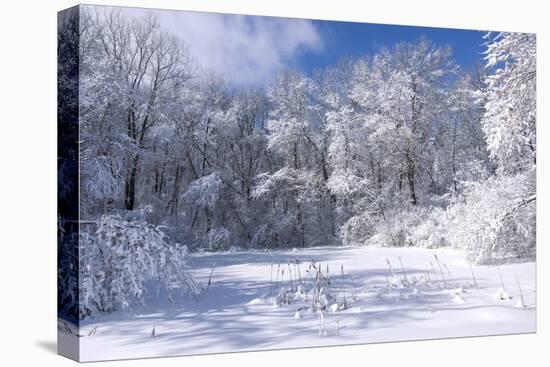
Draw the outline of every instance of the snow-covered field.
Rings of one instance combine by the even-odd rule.
[[[492,266],[469,266],[458,251],[445,249],[324,247],[303,250],[264,252],[258,251],[192,255],[191,260],[192,275],[204,286],[215,263],[211,287],[200,300],[178,298],[179,310],[151,290],[145,309],[134,313],[120,312],[85,320],[80,331],[80,356],[82,361],[143,357],[148,357],[347,344],[534,332],[536,327],[535,262],[526,262]],[[326,309],[323,313],[311,310],[314,269],[307,271],[313,258],[325,273],[328,264],[332,299],[328,299]],[[276,274],[281,263],[278,282]],[[433,255],[438,255],[439,265]],[[387,259],[394,273],[389,270]],[[341,305],[345,297],[346,307]]]

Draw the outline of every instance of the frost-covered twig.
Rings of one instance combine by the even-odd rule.
[[[497,269],[499,273],[499,275],[501,286],[502,289],[505,290],[505,287],[502,275],[501,270],[499,266],[497,266]]]
[[[443,263],[443,265],[447,271],[447,272],[449,275],[449,279],[451,283],[454,283],[454,279],[451,272],[447,266],[446,263]]]
[[[316,311],[318,312],[319,320],[319,336],[326,336],[327,334],[326,328],[325,325],[325,320],[323,312],[320,308]]]
[[[295,289],[294,284],[292,273],[292,271],[290,261],[287,262],[289,273],[289,279],[290,285],[292,292]]]
[[[405,285],[408,285],[409,282],[408,281],[407,275],[401,258],[402,257],[398,257],[398,259],[400,263],[402,269],[403,275],[402,283]]]
[[[353,289],[352,287],[353,292],[352,294],[352,298],[354,302],[357,302],[357,294],[355,282],[353,274],[350,274],[352,285]]]
[[[297,270],[299,281],[300,286],[302,286],[302,279],[301,275],[300,264],[297,258],[295,258],[295,262]]]
[[[216,265],[216,264],[215,262],[211,270],[208,280],[207,286],[209,287],[211,286],[213,273],[215,269]]]
[[[389,259],[386,259],[386,262],[388,266],[389,272],[393,280],[396,281],[397,279],[397,278],[394,272],[393,268]],[[388,279],[388,283],[391,288],[391,283]]]
[[[431,278],[429,272],[429,270],[427,269],[425,269],[425,279],[427,283],[431,283]]]
[[[478,286],[477,281],[475,276],[472,264],[470,262],[470,268],[474,284],[474,285],[477,290]]]
[[[441,277],[444,285],[445,290],[447,287],[446,281],[443,273],[441,265],[438,258],[437,254],[434,254],[434,256],[438,265],[440,272]]]
[[[277,273],[275,287],[278,288],[279,279],[280,263],[281,262],[278,262],[277,267]]]
[[[520,307],[525,307],[525,305],[524,298],[522,290],[517,274],[516,273],[515,277],[519,292],[520,296],[520,299],[518,305]]]
[[[512,298],[512,297],[509,296],[505,289],[505,287],[501,271],[499,266],[497,266],[497,271],[498,269],[500,279],[501,287],[497,292],[497,299],[502,300],[508,300]]]
[[[272,292],[273,288],[273,263],[271,263],[270,266],[270,293]]]

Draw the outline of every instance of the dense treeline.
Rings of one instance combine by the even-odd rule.
[[[532,256],[535,248],[535,83],[536,75],[534,34],[488,34],[485,65],[465,70],[454,64],[451,50],[424,39],[411,43],[400,43],[369,57],[343,61],[308,77],[292,70],[281,72],[267,88],[237,87],[197,64],[182,40],[164,31],[153,16],[131,20],[118,11],[80,14],[80,88],[81,218],[95,220],[116,215],[128,221],[162,225],[170,240],[195,248],[226,249],[233,245],[260,248],[295,247],[334,244],[376,244],[386,246],[453,246],[466,248],[472,261],[492,261],[514,256]]]

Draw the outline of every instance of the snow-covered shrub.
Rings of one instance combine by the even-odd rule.
[[[382,232],[378,232],[368,238],[367,242],[366,240],[366,245],[380,247],[385,247],[390,246],[387,244],[391,243],[391,239],[389,235],[386,233]]]
[[[332,174],[328,180],[327,187],[332,194],[342,196],[348,196],[356,194],[359,192],[363,192],[368,190],[367,181],[359,177],[348,170],[340,169],[332,173]]]
[[[272,226],[270,223],[266,223],[259,226],[258,227],[252,239],[251,244],[252,248],[260,248],[264,247],[267,248],[271,245],[275,243],[275,234]]]
[[[88,158],[83,157],[80,161],[80,183],[79,185],[82,215],[86,217],[94,213],[111,211],[118,199],[124,195],[124,168],[119,160],[110,158],[103,156]]]
[[[274,306],[280,307],[292,304],[296,297],[296,291],[292,289],[286,287],[282,287],[277,294],[274,299]]]
[[[81,187],[87,196],[93,200],[103,200],[109,198],[114,198],[120,196],[123,191],[123,181],[120,172],[122,169],[119,163],[114,160],[101,156],[91,159],[86,159],[81,162],[82,165],[81,170],[82,174],[81,179],[82,183]]]
[[[259,225],[252,239],[251,243],[252,247],[259,248],[293,247],[297,245],[298,243],[297,237],[299,236],[298,229],[298,224],[295,215],[290,214],[286,215],[283,214],[273,218],[271,222]]]
[[[272,173],[263,173],[255,177],[256,183],[250,196],[256,200],[272,200],[277,197],[282,197],[286,198],[282,212],[276,213],[263,224],[259,226],[253,238],[252,244],[270,248],[282,246],[287,247],[297,246],[302,247],[306,244],[307,234],[305,230],[305,224],[307,220],[305,211],[306,207],[319,200],[318,177],[312,172],[287,167]],[[317,231],[316,237],[320,236]]]
[[[535,255],[536,245],[536,212],[535,175],[534,170],[513,176],[492,177],[482,182],[475,182],[468,185],[463,196],[458,199],[448,210],[449,223],[448,230],[448,240],[455,246],[465,248],[469,260],[476,263],[489,263],[503,261],[512,257],[526,257]]]
[[[192,182],[188,187],[184,194],[184,199],[189,205],[200,208],[212,210],[218,202],[222,183],[218,173],[213,173],[200,178]]]
[[[208,235],[209,237],[209,244],[210,250],[217,251],[222,250],[226,250],[229,248],[231,239],[231,232],[227,228],[223,227],[219,227],[211,230]]]
[[[257,183],[252,192],[252,198],[259,199],[271,195],[279,195],[283,193],[292,197],[292,199],[301,204],[311,202],[317,200],[316,196],[317,192],[315,187],[316,179],[315,175],[311,172],[286,167],[271,174],[267,173],[262,173],[256,177]]]
[[[414,244],[412,237],[413,230],[422,222],[422,211],[408,210],[410,211],[397,211],[386,214],[386,219],[379,222],[373,235],[368,241],[367,244],[371,245],[400,247],[416,245]]]
[[[477,159],[472,160],[467,162],[464,166],[457,170],[455,177],[460,187],[460,182],[468,182],[484,180],[488,178],[490,174],[488,167],[488,162]]]
[[[195,295],[199,294],[200,290],[186,270],[186,246],[168,243],[168,239],[161,229],[142,221],[132,222],[125,221],[116,216],[102,216],[95,231],[82,232],[80,236],[80,309],[79,316],[83,318],[98,312],[109,312],[137,305],[144,306],[146,289],[145,282],[149,280],[157,280],[159,288],[163,289],[169,299],[173,302],[172,289],[176,287]]]
[[[140,205],[140,206],[131,211],[125,210],[117,214],[121,216],[122,219],[129,222],[146,222],[150,221],[150,217],[154,212],[153,205]]]
[[[78,271],[79,255],[78,238],[79,240],[77,223],[63,221],[62,218],[58,218],[58,271],[57,275],[58,297],[58,304],[59,314],[66,317],[76,319],[78,316]]]
[[[373,231],[375,223],[374,218],[367,213],[363,213],[363,214],[355,216],[346,221],[339,229],[339,233],[342,240],[343,244],[348,245],[364,245],[369,238],[374,234]]]
[[[106,272],[104,260],[101,248],[98,243],[94,233],[81,231],[79,245],[79,270],[80,274],[79,293],[79,317],[81,318],[101,312],[106,312],[110,311],[109,307],[106,303],[109,297],[105,288]]]
[[[428,248],[437,248],[449,245],[447,239],[446,213],[444,209],[438,208],[434,208],[418,225],[411,229],[411,233],[409,237],[409,241],[416,246]]]
[[[391,211],[386,214],[385,219],[376,222],[370,221],[372,229],[367,237],[368,232],[364,233],[364,244],[369,245],[385,247],[391,246],[395,247],[416,246],[431,248],[436,248],[448,245],[446,238],[446,223],[445,210],[436,207],[430,211],[420,208],[412,208],[405,211]]]

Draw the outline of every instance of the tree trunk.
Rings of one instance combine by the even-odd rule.
[[[177,164],[174,179],[174,185],[172,193],[171,204],[171,206],[170,211],[171,215],[175,215],[177,219],[179,208],[180,186],[180,184],[182,167],[181,164]]]
[[[137,175],[138,166],[140,157],[139,154],[136,154],[133,159],[132,163],[125,185],[125,210],[133,210],[135,205],[135,191]]]
[[[301,204],[297,204],[297,214],[298,230],[300,238],[300,245],[302,248],[305,247],[305,227]]]
[[[407,175],[409,186],[410,192],[411,202],[413,205],[417,205],[417,199],[415,191],[414,176],[415,176],[414,171],[414,169],[409,168],[409,171]]]
[[[205,211],[206,223],[206,233],[210,233],[211,229],[212,223],[211,219],[212,215],[211,211],[207,208],[205,208],[204,211]]]

